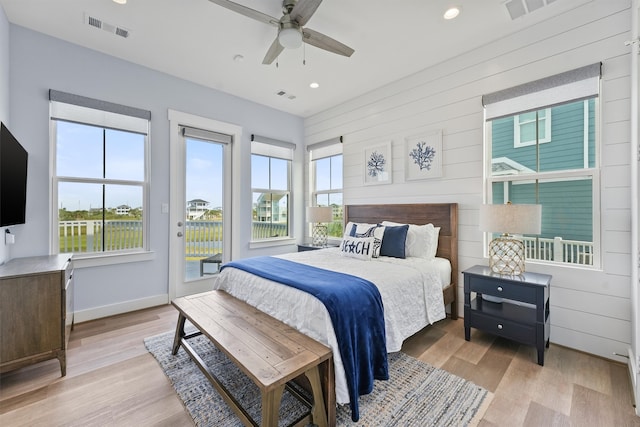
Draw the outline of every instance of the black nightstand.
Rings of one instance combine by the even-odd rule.
[[[477,265],[464,271],[464,316],[465,340],[470,341],[470,328],[475,328],[528,345],[536,346],[539,365],[544,365],[544,348],[549,346],[550,327],[549,296],[551,275],[526,272],[521,275],[510,276],[493,273],[489,267]],[[506,299],[501,303],[491,302],[483,299],[483,294]],[[476,297],[471,301],[471,292],[476,292]]]
[[[299,244],[297,245],[298,249],[298,252],[309,251],[333,247],[337,247],[339,246],[333,244],[329,244],[326,246],[313,246],[315,245],[304,243],[306,244]]]

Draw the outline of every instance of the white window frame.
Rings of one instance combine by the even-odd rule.
[[[149,249],[149,173],[150,156],[149,149],[150,112],[107,102],[51,90],[50,95],[50,176],[52,185],[50,191],[50,254],[56,254],[60,252],[58,213],[58,184],[62,182],[71,182],[109,184],[122,184],[134,186],[139,186],[142,190],[142,227],[143,239],[141,248],[94,252],[74,253],[77,268],[141,261],[153,259],[153,254]],[[143,181],[70,177],[58,176],[56,167],[57,149],[57,121],[75,122],[82,125],[93,126],[105,129],[112,129],[144,135],[144,166]]]
[[[343,138],[339,137],[311,144],[306,147],[309,154],[309,184],[310,206],[317,206],[317,195],[343,194],[343,204],[342,208],[344,216],[344,168],[342,171],[342,187],[338,188],[332,188],[328,190],[317,190],[316,175],[316,161],[328,158],[333,158],[341,155],[344,163],[344,159],[342,146]],[[306,238],[311,239],[312,225],[306,221],[307,225],[306,232]],[[338,241],[336,237],[329,236],[328,241]]]
[[[291,178],[292,174],[293,151],[295,150],[295,144],[257,135],[252,135],[251,140],[251,171],[253,171],[253,156],[259,156],[267,158],[271,164],[271,159],[285,160],[287,163],[287,190],[275,190],[268,188],[251,187],[251,207],[253,210],[253,193],[267,193],[280,195],[288,197],[287,210],[287,232],[286,236],[281,236],[258,239],[253,239],[253,215],[250,215],[251,221],[251,231],[252,229],[250,244],[273,243],[288,243],[292,238],[292,215],[293,199],[291,190],[292,184]]]
[[[591,270],[602,268],[600,202],[601,198],[600,175],[600,124],[602,120],[601,107],[599,100],[601,93],[600,81],[601,71],[601,63],[597,63],[483,96],[485,132],[484,168],[485,184],[485,203],[492,203],[492,183],[501,182],[506,186],[509,181],[515,184],[543,180],[568,180],[590,177],[592,184],[592,215],[593,265],[575,264],[566,264],[553,261],[527,260],[532,263],[551,263],[555,265]],[[515,116],[523,112],[541,110],[556,105],[565,104],[595,98],[596,123],[595,146],[595,164],[590,169],[585,162],[583,169],[543,172],[518,175],[492,175],[492,142],[491,121],[501,117]],[[585,107],[585,125],[588,116]],[[491,235],[485,232],[485,240]],[[586,147],[584,157],[586,162],[587,156]],[[587,134],[587,126],[585,126],[585,139]]]
[[[517,148],[531,146],[537,144],[535,139],[522,141],[521,128],[524,125],[529,124],[536,120],[521,120],[521,114],[514,116],[514,148]],[[551,109],[549,108],[539,110],[538,121],[544,121],[545,137],[540,139],[539,144],[551,142]],[[542,112],[542,115],[539,113]]]

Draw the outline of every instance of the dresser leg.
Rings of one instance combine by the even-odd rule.
[[[58,360],[59,360],[61,371],[61,376],[66,376],[66,351],[59,351],[57,355]]]

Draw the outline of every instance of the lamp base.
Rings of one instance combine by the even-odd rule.
[[[315,246],[325,247],[327,244],[327,226],[323,224],[318,223],[313,226],[312,233],[312,245]]]
[[[505,275],[522,275],[525,271],[525,247],[522,241],[507,235],[504,235],[492,240],[489,245],[489,266],[494,273]]]

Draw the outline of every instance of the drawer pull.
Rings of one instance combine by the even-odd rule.
[[[498,324],[497,326],[498,330],[502,330],[503,329],[503,325],[502,324]]]
[[[498,286],[497,291],[502,292],[503,290],[504,289],[500,286]]]

